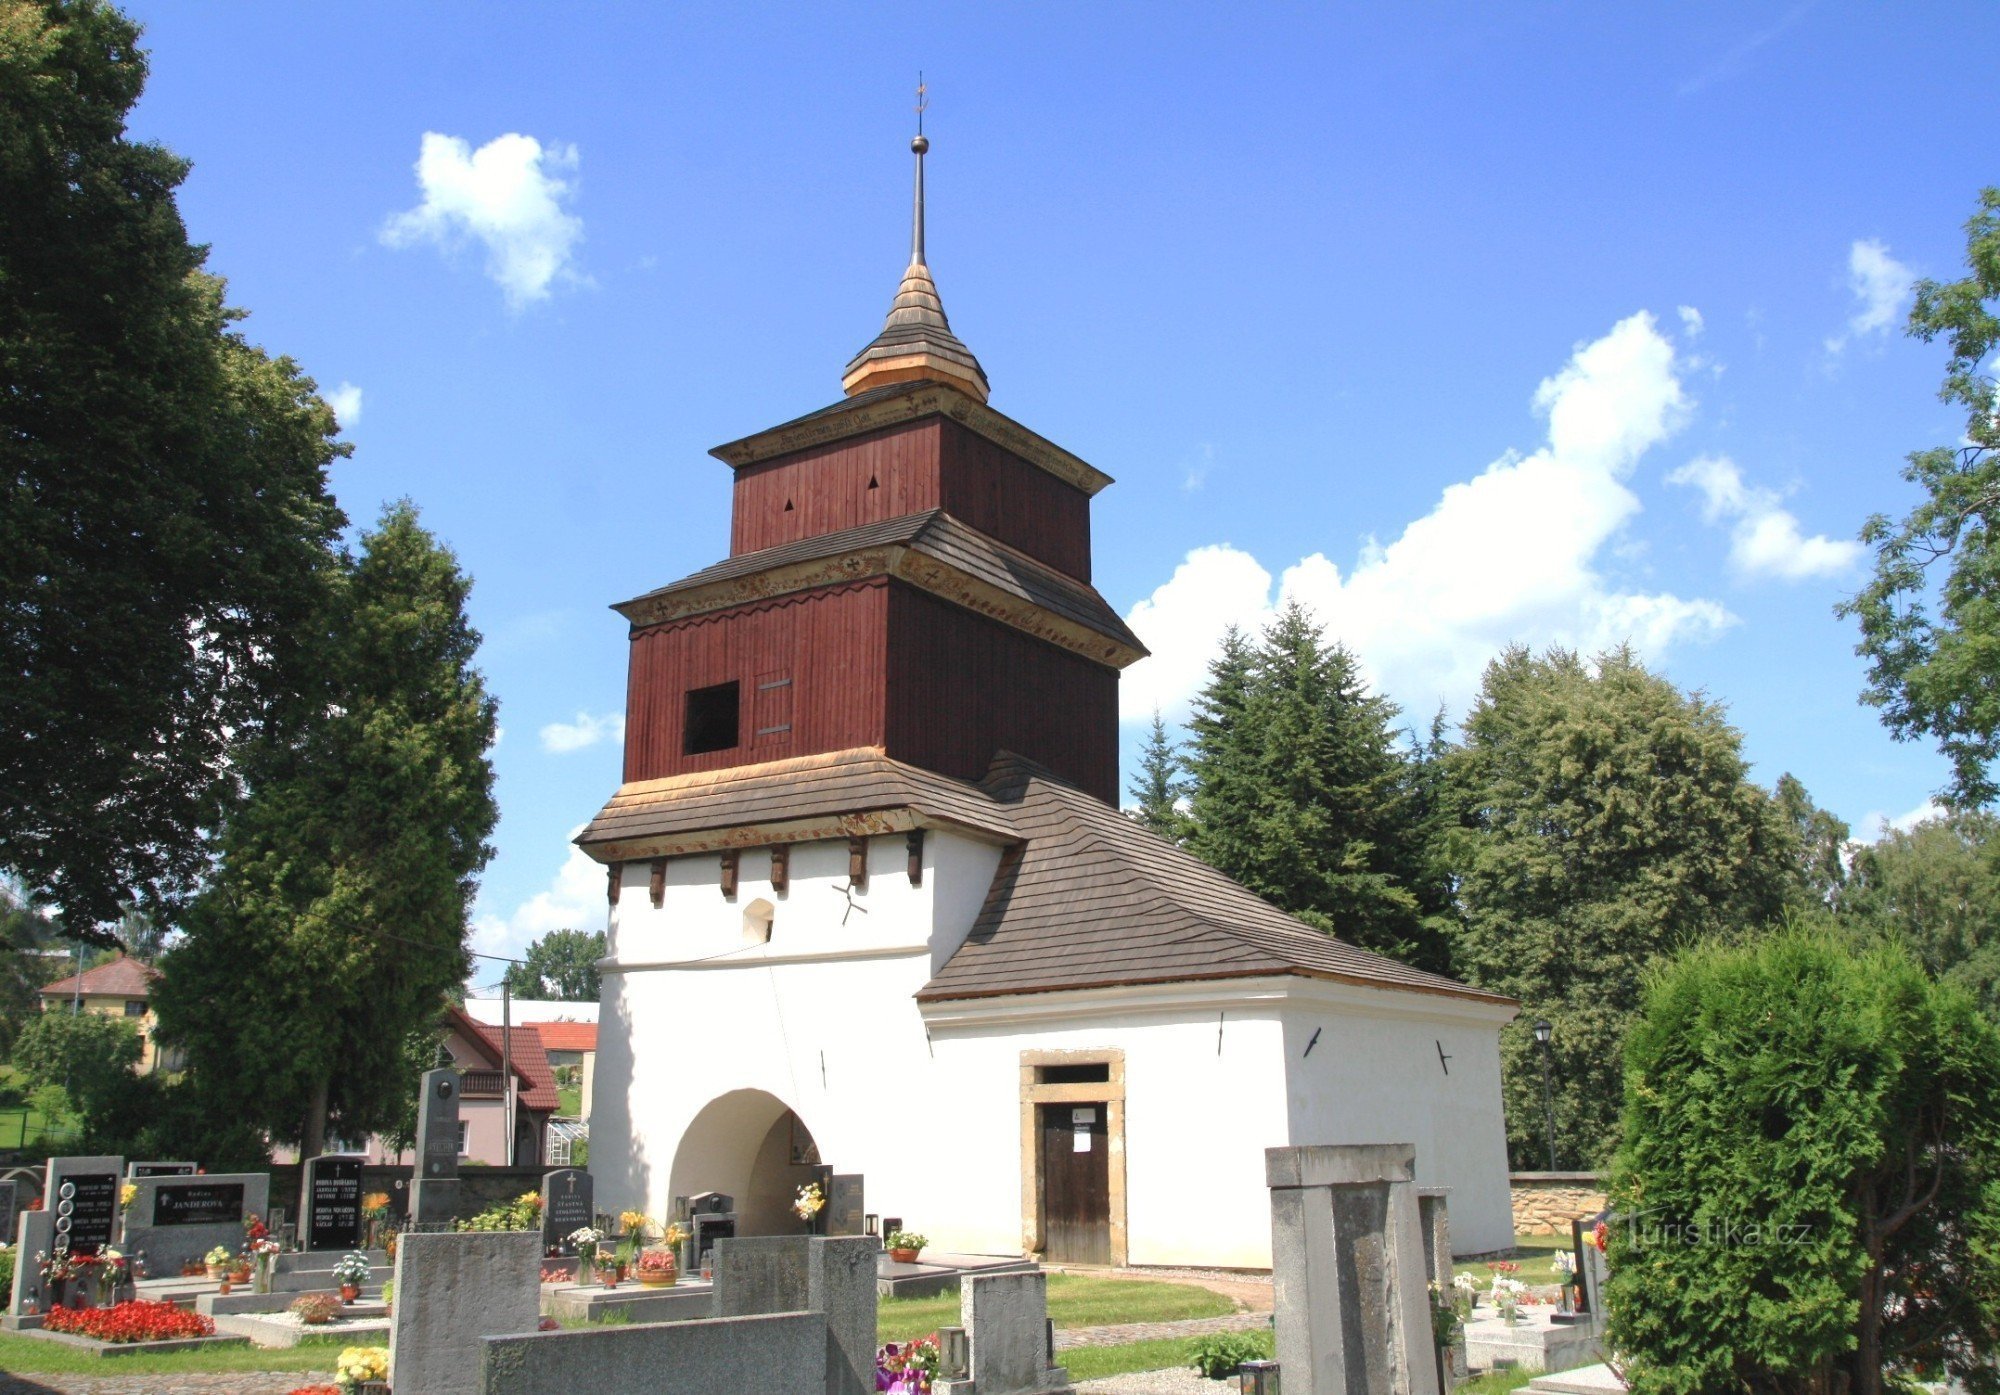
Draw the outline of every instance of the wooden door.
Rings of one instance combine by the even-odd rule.
[[[1040,1105],[1041,1228],[1046,1256],[1051,1261],[1107,1265],[1111,1262],[1107,1109],[1106,1104]]]

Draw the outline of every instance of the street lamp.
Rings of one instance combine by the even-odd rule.
[[[1553,1032],[1552,1024],[1547,1019],[1538,1019],[1533,1026],[1534,1037],[1540,1049],[1544,1080],[1545,1114],[1549,1161],[1548,1170],[1553,1173],[1556,1169],[1555,1120],[1553,1105],[1551,1066],[1551,1043]]]

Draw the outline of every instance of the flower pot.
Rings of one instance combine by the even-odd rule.
[[[899,1263],[912,1264],[916,1263],[921,1252],[917,1249],[905,1248],[894,1248],[889,1251],[890,1258],[894,1261]]]
[[[217,1264],[206,1265],[206,1275],[210,1280],[221,1281],[227,1274],[226,1266]]]
[[[343,1282],[339,1287],[340,1296],[343,1303],[350,1304],[356,1301],[360,1294],[360,1286]]]

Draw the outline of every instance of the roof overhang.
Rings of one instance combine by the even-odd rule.
[[[1114,482],[1111,477],[1017,422],[954,387],[932,380],[916,380],[900,384],[712,449],[710,454],[737,470],[803,450],[932,416],[946,417],[1090,496]]]
[[[1101,985],[1080,988],[940,997],[916,996],[925,1024],[935,1029],[1055,1022],[1071,1018],[1180,1011],[1205,1013],[1256,1008],[1306,1007],[1375,1016],[1484,1023],[1496,1029],[1514,1018],[1521,1008],[1516,1000],[1467,986],[1459,991],[1383,984],[1300,970],[1277,975],[1268,972]]]

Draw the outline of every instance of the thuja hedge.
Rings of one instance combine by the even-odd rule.
[[[1826,934],[1794,927],[1745,946],[1698,948],[1657,974],[1626,1052],[1624,1132],[1611,1183],[1609,1330],[1634,1395],[1705,1395],[1712,1391],[1871,1393],[1947,1369],[1978,1395],[2000,1389],[1991,1358],[2000,1347],[2000,1033],[1956,987],[1935,983],[1900,949],[1857,950]]]

